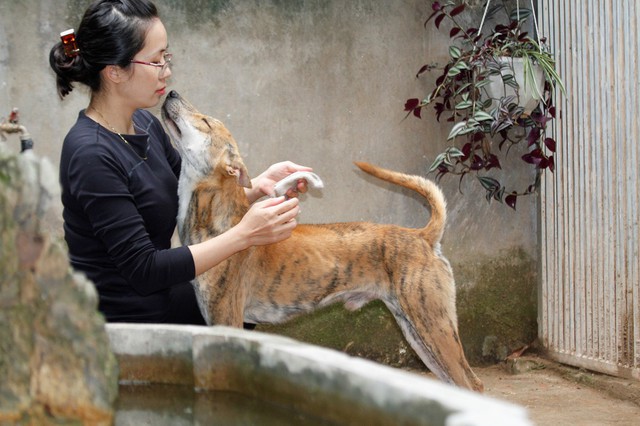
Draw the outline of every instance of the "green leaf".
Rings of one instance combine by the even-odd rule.
[[[452,165],[452,158],[461,157],[465,155],[462,151],[455,147],[449,147],[445,152],[445,163],[451,165]]]
[[[480,81],[476,83],[475,82],[475,87],[479,89],[490,84],[491,84],[491,79],[487,78],[485,79]]]
[[[477,129],[476,128],[467,126],[467,127],[461,130],[458,134],[458,136],[460,136],[468,134],[473,132]]]
[[[500,182],[495,179],[490,177],[484,176],[481,176],[477,177],[481,184],[487,191],[491,191],[492,196],[494,191],[498,191],[500,188]]]
[[[451,68],[450,68],[447,74],[448,77],[453,77],[461,73],[461,70],[455,66]]]
[[[456,105],[455,108],[457,110],[462,110],[470,108],[473,104],[473,102],[468,100],[464,100]]]
[[[511,79],[506,81],[505,80],[505,84],[517,90],[521,89],[516,79]]]
[[[461,53],[461,49],[456,46],[451,46],[449,49],[449,53],[452,58],[457,60],[458,59],[460,58],[462,51]]]
[[[493,196],[493,191],[487,190],[487,192],[485,196],[488,203],[489,202],[490,202]]]
[[[446,151],[438,155],[433,162],[429,168],[428,173],[430,173],[436,170],[443,164],[450,166],[453,166],[452,158],[461,157],[464,155],[458,148],[454,147],[448,147]]]
[[[489,114],[483,111],[479,110],[480,111],[476,111],[473,118],[477,121],[479,122],[493,120],[493,117]]]
[[[446,154],[444,153],[440,153],[435,159],[431,165],[428,171],[428,173],[430,173],[438,169],[440,165],[444,162],[446,158]]]
[[[514,21],[518,20],[518,13],[519,11],[519,15],[520,21],[525,21],[532,13],[531,9],[523,8],[518,9],[514,9],[511,13],[510,18],[510,20]]]
[[[493,102],[493,99],[490,98],[481,103],[482,108],[486,109],[490,108]]]
[[[454,139],[458,134],[465,129],[467,123],[466,121],[462,121],[457,123],[456,123],[451,130],[449,135],[447,139],[448,140]]]
[[[464,100],[468,99],[469,95],[469,93],[464,91],[473,83],[465,83],[459,88],[458,88],[454,94],[454,97],[458,96],[461,94],[462,94],[463,101]]]

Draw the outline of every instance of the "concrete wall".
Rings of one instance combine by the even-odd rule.
[[[250,172],[257,174],[271,163],[286,159],[312,166],[326,183],[321,196],[305,198],[301,220],[308,223],[355,220],[369,220],[415,227],[424,225],[429,216],[421,201],[406,192],[382,185],[355,171],[352,161],[363,160],[406,172],[424,174],[436,155],[446,147],[447,126],[426,115],[425,119],[404,118],[403,104],[407,98],[424,96],[433,82],[432,75],[416,80],[415,73],[425,63],[446,61],[448,36],[422,24],[430,12],[430,3],[423,0],[240,0],[199,1],[156,0],[168,33],[175,64],[172,86],[201,110],[224,121],[236,138]],[[482,359],[482,343],[499,342],[484,353],[507,350],[535,337],[535,297],[537,278],[537,199],[520,199],[517,213],[499,204],[487,204],[474,178],[465,179],[459,191],[456,178],[441,182],[449,204],[449,220],[442,248],[453,265],[459,287],[461,332],[469,352]],[[60,31],[77,26],[88,1],[0,0],[0,116],[6,116],[13,106],[21,108],[22,122],[32,133],[36,151],[57,163],[62,139],[88,101],[88,92],[78,89],[62,102],[57,99],[54,76],[48,65],[48,54]],[[60,231],[59,214],[51,214],[52,229]],[[482,10],[475,6],[468,16],[479,21]],[[519,315],[525,310],[525,318],[510,319],[511,312]],[[5,142],[18,149],[17,137]]]

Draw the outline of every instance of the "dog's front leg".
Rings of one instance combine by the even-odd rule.
[[[213,297],[207,301],[206,308],[208,318],[207,325],[223,325],[241,328],[243,327],[244,305],[244,297],[238,293],[231,294],[219,295],[217,297]]]

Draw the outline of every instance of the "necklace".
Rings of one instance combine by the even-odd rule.
[[[116,131],[114,127],[110,125],[110,124],[102,114],[95,107],[91,106],[90,109],[94,110],[100,117],[109,128],[120,137],[121,140],[139,157],[143,160],[148,160],[148,155],[142,156],[141,157],[138,153],[120,133]]]

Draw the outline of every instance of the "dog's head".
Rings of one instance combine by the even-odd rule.
[[[162,107],[162,116],[164,123],[181,155],[183,163],[183,172],[187,166],[190,172],[204,177],[213,173],[219,173],[225,176],[235,176],[240,185],[250,188],[251,184],[247,170],[240,155],[236,142],[230,133],[220,121],[200,113],[188,102],[175,91],[170,91]]]

